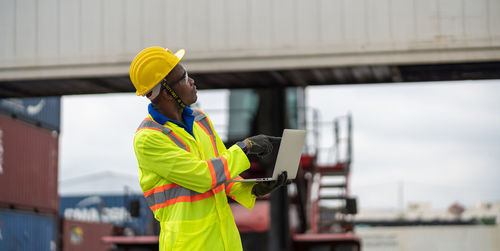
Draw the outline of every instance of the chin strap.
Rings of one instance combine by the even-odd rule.
[[[163,81],[162,79],[162,85],[176,101],[182,109],[186,107],[186,105],[175,92],[167,83],[165,78]]]

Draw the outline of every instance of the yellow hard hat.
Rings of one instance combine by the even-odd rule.
[[[131,81],[136,89],[136,95],[145,95],[163,79],[167,76],[170,71],[178,64],[185,54],[185,50],[181,49],[174,54],[168,49],[160,47],[150,47],[143,50],[137,54],[131,64],[129,72]]]

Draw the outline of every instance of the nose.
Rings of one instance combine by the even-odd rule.
[[[190,86],[193,86],[195,83],[194,79],[193,79],[190,77],[188,77],[188,84],[189,82]]]

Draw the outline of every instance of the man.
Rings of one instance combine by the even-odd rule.
[[[185,53],[184,49],[174,53],[161,47],[149,47],[137,54],[130,67],[130,77],[138,95],[145,96],[151,100],[148,110],[149,114],[139,127],[134,138],[134,148],[138,163],[140,184],[150,208],[161,225],[160,250],[242,250],[241,241],[227,199],[227,195],[249,209],[253,208],[257,196],[261,196],[269,193],[286,183],[286,173],[281,174],[277,181],[266,183],[254,183],[228,182],[233,179],[242,179],[239,174],[249,168],[250,164],[246,154],[254,154],[261,157],[271,154],[273,145],[280,141],[280,138],[261,135],[251,137],[239,142],[227,149],[215,131],[211,122],[204,112],[189,107],[197,101],[197,92],[194,80],[190,78],[185,68],[179,63]]]

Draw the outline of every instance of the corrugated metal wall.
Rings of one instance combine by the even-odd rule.
[[[11,118],[0,114],[0,206],[5,207],[11,207],[28,210],[37,211],[45,211],[53,213],[57,213],[59,204],[57,191],[58,179],[58,133],[54,131],[49,131]]]
[[[116,226],[127,227],[131,229],[135,235],[151,235],[155,234],[156,221],[142,194],[130,194],[128,195],[99,195],[65,196],[61,196],[60,201],[60,216],[66,219],[90,222],[112,223]],[[129,203],[133,200],[139,200],[140,206],[139,212],[140,216],[136,218],[131,216],[129,212]]]
[[[49,215],[32,213],[10,210],[0,209],[0,250],[5,251],[15,250],[16,251],[31,251],[35,250],[40,251],[57,251],[57,217],[53,215]]]
[[[111,236],[113,231],[113,225],[104,223],[93,223],[70,220],[64,220],[62,226],[63,224],[63,234],[62,239],[63,244],[62,251],[106,251],[111,250],[112,247],[111,244],[106,244],[102,242],[101,238],[104,236]]]
[[[211,58],[227,58],[283,56],[288,55],[310,55],[330,53],[339,54],[358,52],[373,52],[384,53],[394,51],[444,50],[452,48],[498,48],[500,44],[500,0],[331,0],[224,0],[202,1],[195,0],[175,1],[150,0],[146,1],[124,0],[1,0],[0,8],[0,70],[18,67],[63,65],[67,68],[76,65],[102,64],[111,66],[104,72],[87,72],[84,66],[78,74],[126,74],[127,65],[138,51],[147,46],[156,45],[188,49],[187,60],[197,60]],[[37,76],[46,77],[64,69],[49,68],[43,73],[39,71]],[[1,78],[7,78],[13,74],[12,70]],[[424,60],[408,57],[407,61]],[[253,62],[248,61],[249,68]]]

